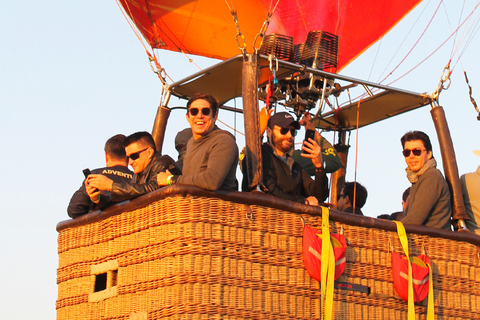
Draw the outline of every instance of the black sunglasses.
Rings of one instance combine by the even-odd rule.
[[[402,153],[404,156],[405,157],[409,157],[411,152],[412,154],[413,152],[413,155],[417,156],[421,156],[419,155],[423,154],[421,153],[427,149],[420,150],[422,149],[414,149],[412,150],[406,149],[402,151]]]
[[[134,153],[131,154],[127,157],[130,158],[132,160],[137,160],[139,158],[140,154],[141,153],[149,148],[150,147],[148,147],[144,149]]]
[[[196,116],[199,112],[199,109],[197,108],[190,108],[189,111],[192,116]],[[208,116],[210,114],[211,110],[210,108],[205,108],[201,109],[201,111],[204,116]]]
[[[286,135],[290,130],[291,135],[294,137],[296,136],[297,132],[297,130],[292,128],[293,129],[291,129],[287,127],[282,127],[281,129],[280,127],[280,132],[282,135]]]
[[[337,196],[337,201],[338,201],[342,198],[346,196],[344,194],[340,194],[338,195]]]

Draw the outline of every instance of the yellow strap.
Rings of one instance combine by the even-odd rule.
[[[335,258],[334,254],[333,247],[334,246],[330,245],[328,265],[327,284],[325,307],[325,315],[324,319],[329,320],[333,319],[333,297],[334,289],[335,267]]]
[[[333,307],[333,291],[334,287],[335,261],[333,247],[331,241],[329,226],[329,209],[325,207],[322,207],[322,238],[321,269],[321,310],[323,313],[324,319],[328,320],[332,319]],[[325,303],[325,310],[324,307],[324,301]]]
[[[429,292],[428,297],[427,316],[427,320],[434,320],[434,300],[433,281],[433,275],[432,277],[433,272],[430,264],[427,264],[429,269]]]
[[[402,223],[398,221],[394,221],[397,226],[397,232],[404,251],[407,258],[408,268],[408,320],[415,320],[415,312],[414,301],[413,286],[412,267],[410,261],[408,249],[408,240],[405,229]]]

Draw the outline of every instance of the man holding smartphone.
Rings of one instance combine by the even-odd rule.
[[[122,201],[129,200],[151,192],[159,188],[156,180],[159,173],[164,172],[168,170],[175,173],[179,172],[172,158],[167,155],[162,155],[155,150],[155,143],[150,133],[143,131],[132,134],[125,139],[125,152],[130,165],[134,172],[133,179],[130,181],[117,182],[102,175],[96,174],[90,174],[85,183],[87,192],[93,202],[97,203],[106,201],[110,201],[101,195],[98,190],[110,191],[111,196],[111,201]]]
[[[321,149],[315,140],[310,138],[303,143],[302,150],[303,150],[302,157],[310,159],[315,167],[315,179],[312,179],[310,176],[290,155],[294,147],[294,142],[296,131],[300,128],[300,124],[287,112],[278,112],[269,119],[267,126],[267,133],[268,141],[262,145],[262,155],[263,183],[267,190],[267,193],[281,198],[311,205],[318,205],[319,202],[323,202],[328,196],[328,179],[324,169]]]
[[[127,167],[127,159],[124,145],[126,137],[122,134],[118,134],[107,140],[104,150],[105,154],[106,167],[93,170],[91,173],[89,169],[84,169],[85,179],[92,173],[102,175],[107,177],[113,181],[119,182],[124,181],[131,181],[133,173]],[[90,211],[103,209],[110,203],[96,204],[92,202],[87,192],[84,183],[74,194],[71,199],[67,209],[68,215],[73,218],[86,214]],[[105,191],[102,193],[104,197],[109,197],[109,193]]]

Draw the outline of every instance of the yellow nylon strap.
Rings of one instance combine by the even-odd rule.
[[[398,221],[394,221],[397,226],[397,232],[405,254],[407,258],[408,268],[408,320],[415,320],[414,294],[413,293],[413,285],[412,268],[409,256],[408,245],[408,240],[405,229],[402,223]]]
[[[430,264],[427,264],[429,269],[429,292],[428,297],[427,316],[427,320],[434,320],[434,300],[433,281],[433,272]]]
[[[333,249],[330,238],[329,221],[329,209],[325,207],[322,207],[322,236],[321,271],[321,311],[324,312],[324,319],[328,320],[332,319],[333,307],[333,293],[334,285],[335,265],[335,261]],[[324,307],[324,301],[325,303],[325,310]]]

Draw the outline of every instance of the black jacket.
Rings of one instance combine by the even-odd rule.
[[[105,200],[95,205],[90,199],[86,191],[84,182],[82,185],[74,194],[71,199],[67,209],[68,215],[73,218],[86,214],[90,211],[101,210],[112,204],[109,200],[110,198],[110,192],[106,191],[101,191],[100,198]],[[117,166],[100,168],[91,171],[94,174],[102,174],[113,180],[114,182],[131,181],[133,173],[126,166]]]
[[[114,182],[112,187],[111,196],[113,201],[122,201],[132,199],[151,192],[159,188],[157,181],[157,174],[169,170],[172,174],[177,175],[181,173],[177,168],[173,159],[167,155],[163,155],[163,156],[156,152],[152,158],[151,162],[147,166],[142,172],[134,175],[132,181]]]
[[[315,173],[315,180],[312,179],[307,172],[303,170],[299,164],[293,161],[292,169],[281,159],[275,155],[273,150],[268,143],[263,143],[262,149],[263,185],[268,189],[267,193],[275,196],[281,198],[302,203],[305,203],[305,199],[310,196],[314,196],[319,202],[323,202],[328,196],[328,179],[324,170],[317,170]]]

